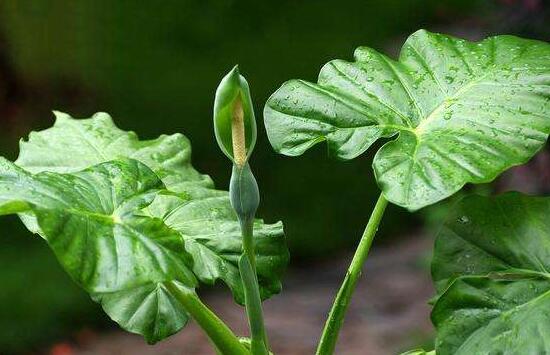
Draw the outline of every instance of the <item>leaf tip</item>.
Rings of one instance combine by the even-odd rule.
[[[52,114],[53,113],[55,118],[55,122],[59,122],[58,121],[70,118],[70,117],[67,113],[57,110],[52,110]]]

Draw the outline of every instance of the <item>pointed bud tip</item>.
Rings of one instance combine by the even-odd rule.
[[[240,73],[238,64],[236,64],[226,76],[227,80],[230,82],[231,82],[238,87],[240,87],[241,74]]]

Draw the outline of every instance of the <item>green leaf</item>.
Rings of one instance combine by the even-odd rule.
[[[73,172],[101,162],[122,158],[132,158],[140,161],[153,170],[163,181],[169,190],[178,194],[159,196],[149,208],[151,214],[164,218],[166,223],[182,233],[188,244],[188,250],[192,255],[194,272],[201,282],[212,284],[218,279],[223,280],[230,288],[236,301],[243,304],[243,291],[236,265],[242,246],[237,217],[231,208],[227,191],[214,190],[212,180],[206,175],[199,174],[191,165],[191,148],[187,139],[181,134],[160,137],[154,140],[140,141],[134,133],[122,131],[114,125],[109,115],[100,112],[89,119],[74,119],[64,113],[56,112],[56,124],[51,128],[30,134],[28,142],[21,142],[21,152],[16,164],[32,172]],[[255,226],[259,277],[262,297],[266,298],[280,291],[281,286],[280,278],[289,258],[281,222],[270,225],[257,220]],[[20,214],[27,227],[34,232],[39,231],[32,217],[27,214]]]
[[[166,224],[173,229],[179,231],[185,240],[187,249],[194,259],[193,271],[200,281],[211,285],[218,279],[223,280],[231,289],[235,299],[240,304],[244,304],[244,292],[238,268],[238,260],[242,252],[242,239],[240,226],[230,205],[227,193],[214,190],[189,190],[184,194],[160,194],[147,209],[148,214],[163,219]],[[289,259],[288,251],[285,244],[282,223],[268,225],[257,219],[254,225],[254,235],[258,277],[262,298],[265,299],[281,291],[281,279]]]
[[[550,354],[550,344],[547,340],[550,328],[550,197],[530,197],[516,193],[510,193],[495,197],[472,196],[460,201],[437,237],[432,268],[432,272],[439,294],[432,312],[432,320],[437,329],[436,351],[438,355],[452,354],[459,355],[484,354]]]
[[[322,68],[317,84],[296,80],[288,81],[268,100],[264,112],[265,124],[270,141],[276,151],[292,156],[299,155],[321,141],[327,141],[329,152],[341,159],[352,159],[363,153],[377,140],[384,137],[398,137],[383,145],[374,158],[373,167],[378,184],[389,201],[412,210],[432,204],[453,194],[465,184],[489,182],[509,167],[524,163],[543,146],[550,131],[550,47],[547,43],[510,36],[496,36],[477,43],[421,30],[410,36],[404,44],[397,62],[370,48],[360,47],[355,52],[355,62],[333,60]]]
[[[139,211],[151,203],[164,185],[149,168],[135,160],[125,160],[103,163],[77,173],[64,174],[45,172],[33,175],[0,157],[0,215],[25,212],[33,212],[44,237],[62,265],[72,278],[91,295],[93,299],[100,303],[109,316],[127,330],[144,335],[151,344],[174,333],[184,326],[188,319],[187,313],[164,286],[164,282],[171,282],[180,287],[193,289],[198,283],[189,266],[193,263],[185,247],[185,241],[178,232],[167,227],[161,219],[143,215]]]
[[[124,131],[115,126],[110,116],[105,113],[97,113],[90,119],[74,119],[65,113],[54,111],[56,119],[54,126],[48,129],[30,133],[28,141],[20,141],[20,152],[16,164],[33,173],[45,171],[64,173],[69,172],[76,172],[100,163],[122,158],[131,158],[142,162],[155,172],[170,190],[178,191],[190,185],[195,186],[213,187],[213,182],[208,176],[199,174],[191,165],[191,147],[187,138],[181,134],[163,135],[156,139],[143,141],[133,132]]]

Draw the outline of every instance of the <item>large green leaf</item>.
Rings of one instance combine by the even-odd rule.
[[[64,113],[56,112],[55,126],[45,130],[31,133],[27,141],[21,141],[21,151],[16,164],[32,172],[74,172],[95,164],[120,158],[132,158],[140,161],[153,170],[163,181],[169,190],[178,194],[159,196],[150,209],[156,216],[164,218],[167,224],[181,232],[187,242],[187,247],[193,258],[193,271],[202,283],[212,284],[218,279],[223,280],[230,288],[236,301],[242,304],[244,300],[242,285],[236,264],[241,251],[241,240],[237,218],[230,205],[227,191],[214,190],[212,180],[206,175],[199,174],[191,165],[191,146],[182,134],[164,135],[155,140],[140,141],[134,133],[121,130],[115,126],[110,116],[101,112],[88,119],[74,119]],[[284,236],[282,223],[268,225],[259,220],[255,224],[259,280],[262,296],[266,298],[280,291],[282,273],[289,259]],[[31,231],[39,232],[33,217],[22,213],[22,219]]]
[[[192,262],[185,248],[184,238],[176,231],[166,226],[161,219],[143,215],[140,211],[151,203],[164,185],[149,168],[135,160],[126,160],[103,163],[78,173],[62,174],[45,172],[33,175],[0,157],[0,215],[32,211],[45,238],[61,263],[71,277],[98,301],[109,315],[125,329],[144,335],[149,342],[155,342],[179,330],[187,322],[188,314],[164,286],[164,282],[173,282],[180,287],[194,288],[198,283],[189,266]]]
[[[439,292],[432,314],[432,320],[437,329],[436,351],[438,355],[505,354],[550,354],[550,343],[548,339],[550,326],[550,198],[530,197],[515,193],[509,193],[495,198],[472,196],[460,201],[437,237],[432,268],[433,277]]]
[[[355,52],[355,62],[335,60],[322,67],[317,84],[296,80],[288,81],[268,100],[264,112],[265,123],[270,141],[276,150],[287,155],[299,155],[320,141],[327,141],[329,152],[342,159],[352,159],[363,153],[379,138],[399,136],[386,144],[376,153],[373,165],[377,181],[387,199],[411,210],[416,210],[450,196],[468,182],[479,183],[490,181],[507,168],[524,163],[543,146],[550,131],[550,47],[547,43],[510,36],[498,36],[476,43],[422,30],[410,36],[404,44],[397,62],[370,48],[360,47]]]
[[[170,190],[177,191],[189,185],[197,185],[209,187],[213,187],[213,183],[208,176],[199,174],[191,165],[191,147],[187,138],[181,134],[163,135],[156,139],[140,141],[135,133],[124,131],[115,126],[110,116],[105,113],[97,113],[90,119],[74,119],[65,113],[54,111],[56,119],[53,127],[37,132],[31,132],[28,141],[22,140],[20,144],[20,152],[16,164],[33,173],[45,171],[65,173],[79,171],[96,164],[121,158],[130,158],[138,160],[145,164],[155,172]]]
[[[229,203],[229,198],[225,192],[201,189],[198,197],[196,191],[188,190],[186,194],[160,194],[147,209],[150,215],[161,218],[169,227],[180,232],[186,243],[186,248],[193,257],[194,261],[193,271],[201,282],[212,284],[218,279],[223,280],[231,289],[235,299],[240,304],[244,304],[244,293],[238,267],[238,260],[242,253],[242,241],[240,223],[236,220],[235,213]],[[254,235],[258,278],[262,298],[265,299],[281,291],[281,278],[289,259],[289,254],[285,244],[282,223],[268,225],[257,219],[254,225]]]

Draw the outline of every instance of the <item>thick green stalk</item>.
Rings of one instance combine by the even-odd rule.
[[[267,355],[269,351],[263,316],[262,306],[256,270],[255,249],[253,234],[253,223],[255,213],[259,204],[259,191],[256,181],[248,163],[242,165],[234,164],[230,185],[230,196],[231,204],[239,218],[242,235],[243,252],[239,260],[239,269],[245,296],[245,305],[249,323],[252,353],[255,355]]]
[[[361,239],[345,277],[336,297],[326,322],[316,354],[319,355],[333,355],[340,330],[347,310],[358,280],[361,275],[362,267],[367,257],[375,235],[388,202],[381,193],[375,206]]]
[[[164,285],[176,298],[191,315],[208,336],[214,344],[219,352],[224,355],[250,355],[250,351],[242,344],[225,323],[214,314],[198,297],[194,290],[187,289],[179,287],[172,282],[168,282]]]
[[[255,214],[260,202],[260,197],[257,183],[248,163],[249,158],[255,145],[257,130],[253,107],[248,84],[245,78],[240,74],[236,65],[231,72],[223,78],[218,87],[214,105],[214,128],[217,142],[224,153],[233,163],[233,169],[229,189],[231,205],[235,211],[240,222],[242,237],[242,252],[238,264],[245,297],[245,306],[249,324],[251,350],[254,355],[268,355],[269,351],[267,338],[264,325],[261,299],[256,268],[255,251],[253,235],[253,223]]]
[[[252,354],[257,355],[265,355],[269,354],[269,348],[264,324],[263,313],[260,294],[256,270],[255,252],[253,236],[253,220],[246,220],[241,222],[243,241],[243,254],[239,261],[239,269],[245,293],[245,302],[246,310],[249,322]]]

